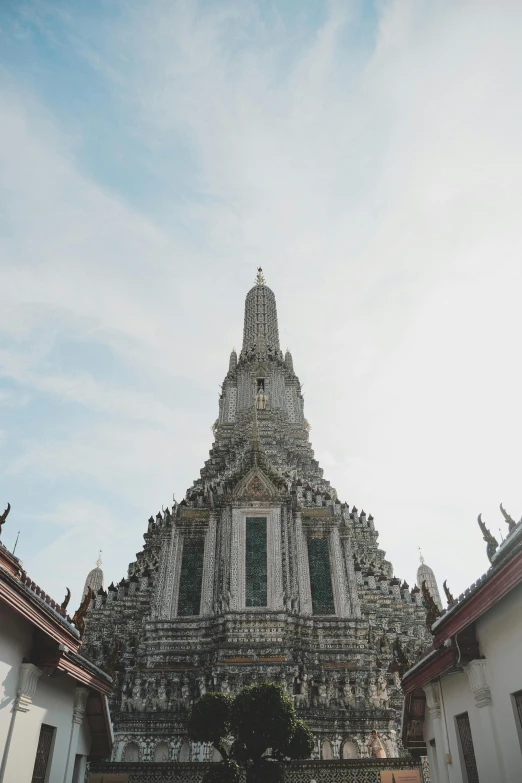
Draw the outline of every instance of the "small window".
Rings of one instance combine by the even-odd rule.
[[[460,747],[461,756],[466,776],[466,783],[480,783],[478,773],[469,717],[467,712],[456,716],[455,718]]]
[[[520,744],[522,751],[522,690],[511,694],[511,698],[513,706],[514,713],[516,726]]]
[[[45,783],[49,764],[55,731],[55,727],[42,724],[38,743],[33,773],[31,783]]]

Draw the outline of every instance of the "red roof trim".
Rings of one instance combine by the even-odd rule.
[[[113,690],[112,685],[107,682],[93,673],[83,668],[77,663],[73,661],[65,655],[62,655],[57,664],[57,668],[66,672],[77,681],[96,690],[100,693],[107,695],[111,694]]]
[[[476,620],[518,584],[522,582],[522,550],[494,574],[471,596],[447,615],[447,620],[444,616],[437,626],[434,638],[434,647],[440,647],[445,640],[453,636]]]
[[[79,639],[74,635],[72,631],[68,632],[66,628],[57,620],[53,623],[53,618],[36,603],[31,600],[30,596],[17,591],[6,582],[0,579],[0,599],[4,601],[19,614],[60,644],[63,644],[74,652],[77,652],[81,643]]]

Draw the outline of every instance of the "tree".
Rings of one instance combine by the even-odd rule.
[[[189,737],[194,741],[210,743],[221,753],[224,762],[204,776],[204,783],[236,783],[239,773],[237,763],[247,766],[247,783],[278,783],[282,778],[282,769],[272,761],[290,759],[309,758],[314,747],[312,734],[304,722],[298,719],[292,701],[280,686],[270,683],[244,687],[233,700],[221,693],[207,693],[193,705],[188,724]],[[228,735],[234,740],[228,754],[224,742]]]
[[[297,720],[294,732],[289,742],[274,752],[275,757],[280,760],[291,759],[289,760],[305,759],[309,758],[314,748],[314,741],[312,733],[307,725],[301,720]]]
[[[231,711],[231,729],[237,741],[245,746],[248,756],[254,763],[259,760],[268,749],[275,750],[287,745],[290,741],[296,728],[297,718],[294,706],[292,702],[281,687],[270,683],[264,683],[260,685],[244,687],[233,701]]]
[[[219,692],[211,692],[204,695],[196,701],[191,710],[188,723],[188,733],[191,740],[203,743],[211,743],[226,761],[228,754],[222,740],[230,734],[230,717],[232,701],[231,697]]]

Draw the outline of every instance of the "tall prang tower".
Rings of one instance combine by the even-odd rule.
[[[367,739],[375,728],[388,757],[402,754],[397,740],[402,702],[396,656],[412,659],[426,641],[425,612],[419,590],[399,581],[378,545],[373,517],[341,502],[323,474],[311,447],[300,382],[294,370],[291,354],[280,349],[275,297],[259,270],[255,286],[246,295],[242,351],[232,351],[219,402],[219,416],[213,427],[215,440],[201,474],[179,504],[150,518],[143,548],[120,583],[98,592],[89,609],[84,649],[96,663],[116,662],[116,690],[111,705],[115,734],[114,761],[217,761],[210,747],[190,743],[185,730],[190,705],[201,695],[213,689],[233,694],[246,684],[270,681],[283,685],[316,738],[315,758],[361,758],[372,752]]]

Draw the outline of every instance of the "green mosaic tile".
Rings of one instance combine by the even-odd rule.
[[[308,538],[308,554],[309,562],[310,582],[312,597],[312,607],[314,615],[324,615],[335,614],[331,576],[329,550],[327,538]]]
[[[267,517],[246,518],[246,544],[245,559],[246,607],[267,607]]]
[[[182,616],[199,615],[201,598],[203,566],[204,544],[204,538],[185,538],[183,544],[181,571],[177,615]]]

